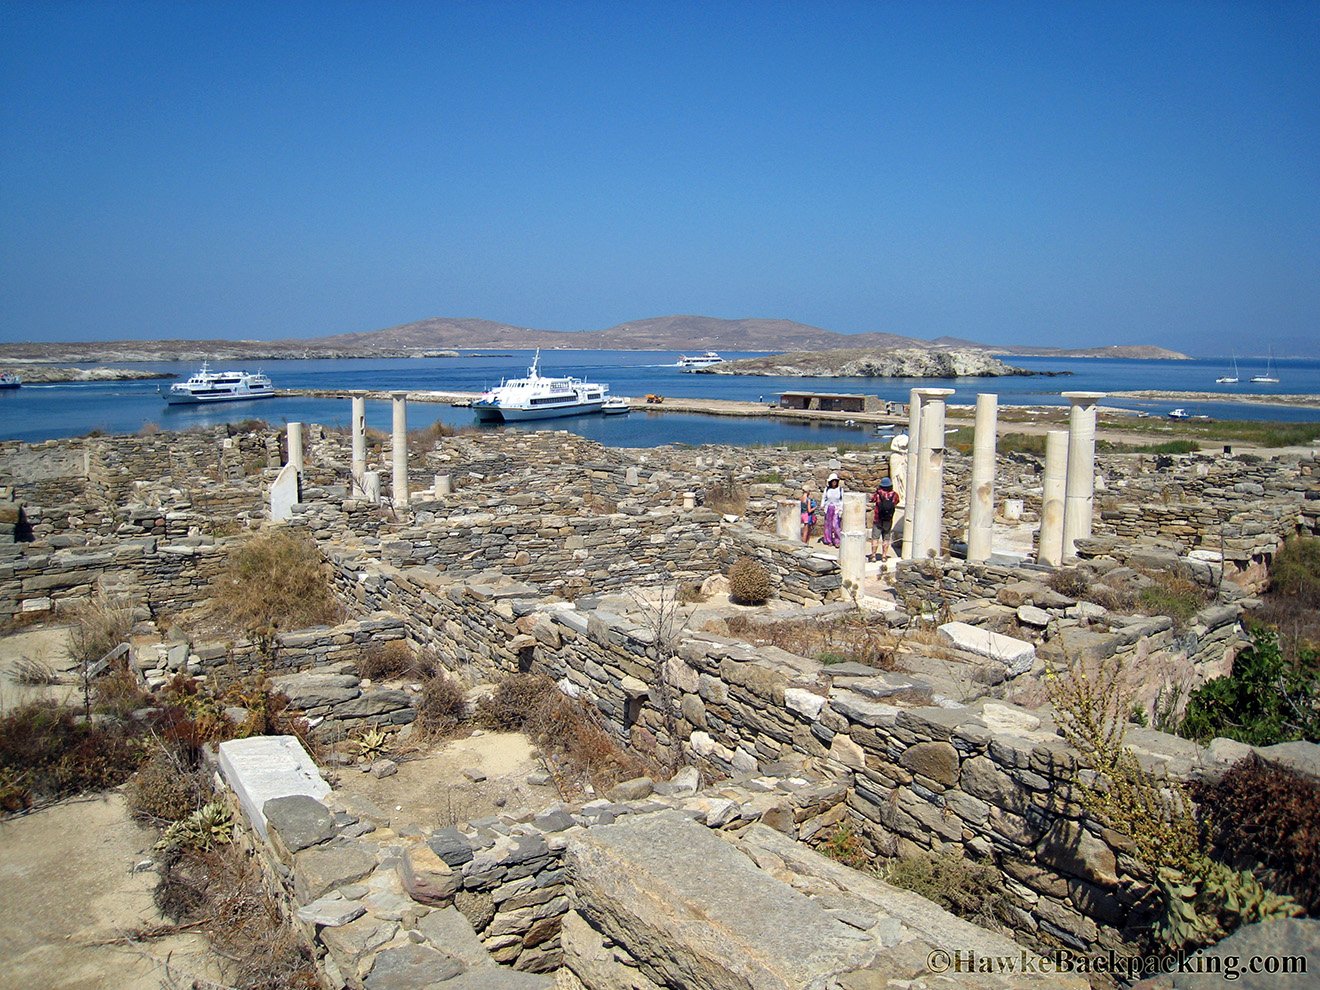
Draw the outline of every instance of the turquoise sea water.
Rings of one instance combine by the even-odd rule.
[[[613,394],[640,397],[651,391],[671,396],[773,401],[782,390],[872,393],[885,400],[907,401],[910,388],[923,385],[955,388],[951,402],[972,404],[978,391],[996,392],[1002,405],[1065,404],[1060,391],[1124,391],[1148,389],[1257,394],[1320,393],[1320,360],[1275,360],[1274,369],[1279,384],[1255,385],[1247,380],[1265,367],[1239,360],[1240,384],[1216,386],[1214,379],[1231,371],[1230,360],[1140,361],[1097,359],[1009,358],[1011,364],[1037,371],[1071,372],[1067,376],[943,380],[885,379],[801,379],[689,374],[675,367],[678,352],[574,351],[546,351],[542,356],[541,373],[572,375],[609,384]],[[276,425],[291,421],[347,426],[351,409],[348,399],[284,398],[201,407],[167,407],[158,392],[168,381],[26,385],[17,391],[0,391],[0,438],[32,441],[77,435],[93,430],[131,434],[151,422],[169,431],[258,417]],[[516,350],[506,357],[273,361],[260,363],[278,388],[479,390],[525,373],[533,352]],[[794,441],[857,442],[866,432],[840,425],[805,424],[669,413],[646,413],[644,405],[624,417],[569,417],[511,428],[566,429],[611,446],[652,446],[667,443],[773,444]],[[1150,401],[1114,398],[1103,404],[1163,415],[1175,406],[1219,419],[1318,421],[1320,410],[1225,403]],[[471,411],[430,403],[410,403],[408,424],[415,429],[438,420],[456,426],[473,423]],[[369,426],[389,430],[391,415],[388,402],[368,402]],[[184,379],[198,369],[192,364],[135,364],[128,367],[168,371]]]

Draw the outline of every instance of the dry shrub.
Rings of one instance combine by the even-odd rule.
[[[462,688],[456,681],[441,673],[427,679],[423,684],[421,696],[417,712],[417,727],[431,736],[444,736],[453,733],[462,722],[466,714],[466,698]]]
[[[676,600],[682,604],[695,604],[705,602],[708,596],[703,592],[701,582],[684,582],[679,585],[676,592]]]
[[[954,914],[987,928],[1004,930],[1010,921],[1009,904],[999,870],[989,861],[972,862],[955,853],[945,852],[937,855],[921,855],[897,860],[888,866],[881,877],[892,885],[913,891],[940,905]]]
[[[122,643],[127,641],[135,622],[133,605],[126,599],[117,597],[103,597],[98,595],[80,604],[71,610],[70,615],[73,625],[69,632],[68,653],[74,661],[83,666],[94,664]]]
[[[731,599],[737,603],[752,605],[761,605],[768,601],[773,591],[769,573],[763,565],[751,558],[744,557],[737,560],[730,569],[728,576]]]
[[[590,785],[598,791],[607,789],[620,781],[642,775],[650,769],[643,760],[625,750],[605,729],[598,711],[587,702],[567,697],[551,679],[540,675],[518,674],[505,678],[491,695],[477,705],[477,721],[486,727],[511,731],[521,730],[539,746],[545,757],[547,765],[562,790],[575,790]]]
[[[183,818],[197,809],[204,803],[208,788],[205,774],[179,756],[165,749],[158,748],[144,766],[125,784],[124,793],[127,806],[134,818],[158,826]]]
[[[1047,582],[1049,587],[1059,594],[1075,599],[1085,598],[1091,586],[1090,578],[1087,572],[1078,568],[1067,568],[1054,570],[1050,575]]]
[[[435,673],[435,665],[430,659],[416,655],[404,640],[392,640],[387,642],[369,646],[358,659],[355,665],[358,676],[376,681],[394,678],[415,678],[420,679],[430,677]]]
[[[212,584],[210,614],[231,632],[263,640],[270,640],[281,630],[297,629],[336,622],[341,616],[321,554],[309,537],[288,529],[275,529],[249,539],[230,552],[227,566]]]
[[[1167,616],[1172,620],[1174,632],[1182,633],[1196,613],[1213,599],[1213,593],[1198,585],[1194,581],[1164,572],[1149,575],[1152,583],[1141,589],[1136,596],[1137,605],[1145,614]]]
[[[43,800],[55,799],[123,784],[139,764],[142,752],[130,735],[133,726],[118,723],[96,724],[75,716],[71,710],[51,702],[39,702],[18,708],[0,720],[0,783],[4,811],[16,811]]]
[[[311,749],[310,732],[307,721],[290,713],[288,697],[272,690],[263,675],[231,676],[219,672],[206,681],[200,682],[185,675],[179,675],[166,685],[159,697],[160,708],[152,725],[168,745],[180,748],[191,757],[205,744],[260,735],[295,735]],[[243,716],[237,720],[230,716],[230,710]]]
[[[1290,894],[1313,916],[1320,912],[1320,787],[1315,780],[1279,766],[1269,764],[1252,755],[1234,765],[1217,784],[1201,784],[1194,792],[1207,824],[1214,850],[1223,859],[1236,867],[1249,869],[1259,862],[1264,868],[1266,882],[1276,890]],[[1227,813],[1214,815],[1215,809],[1232,809]]]
[[[721,514],[744,515],[747,508],[748,494],[747,489],[736,480],[731,473],[726,473],[705,491],[703,505]]]
[[[154,895],[161,912],[179,925],[203,932],[212,950],[220,956],[228,985],[239,990],[315,990],[320,987],[313,959],[276,902],[265,889],[260,873],[243,850],[230,844],[205,851],[180,847],[167,853],[161,865],[161,877]]]
[[[134,711],[149,706],[151,698],[142,688],[126,660],[120,660],[106,673],[93,680],[91,686],[92,708],[96,712],[124,719]]]

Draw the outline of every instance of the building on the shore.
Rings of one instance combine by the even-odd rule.
[[[779,406],[783,409],[808,410],[838,412],[885,412],[887,404],[877,397],[860,394],[794,391],[781,393],[779,397]]]

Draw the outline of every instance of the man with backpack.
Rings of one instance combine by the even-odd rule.
[[[870,498],[872,512],[871,545],[869,560],[884,561],[888,559],[891,548],[891,535],[895,514],[899,499],[898,493],[894,489],[891,478],[884,476]]]

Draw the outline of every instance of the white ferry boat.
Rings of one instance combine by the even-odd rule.
[[[716,351],[708,351],[698,356],[681,355],[677,363],[678,367],[686,369],[706,367],[725,361]]]
[[[196,404],[269,398],[274,397],[275,393],[270,379],[262,373],[253,374],[245,371],[231,371],[211,372],[205,362],[201,370],[185,382],[172,384],[164,397],[169,405]]]
[[[541,419],[600,412],[609,392],[608,385],[586,382],[574,377],[544,377],[539,374],[539,348],[526,378],[508,380],[482,394],[471,406],[479,422],[507,422]]]
[[[22,383],[21,378],[11,373],[0,373],[0,389],[16,389],[20,387]]]

